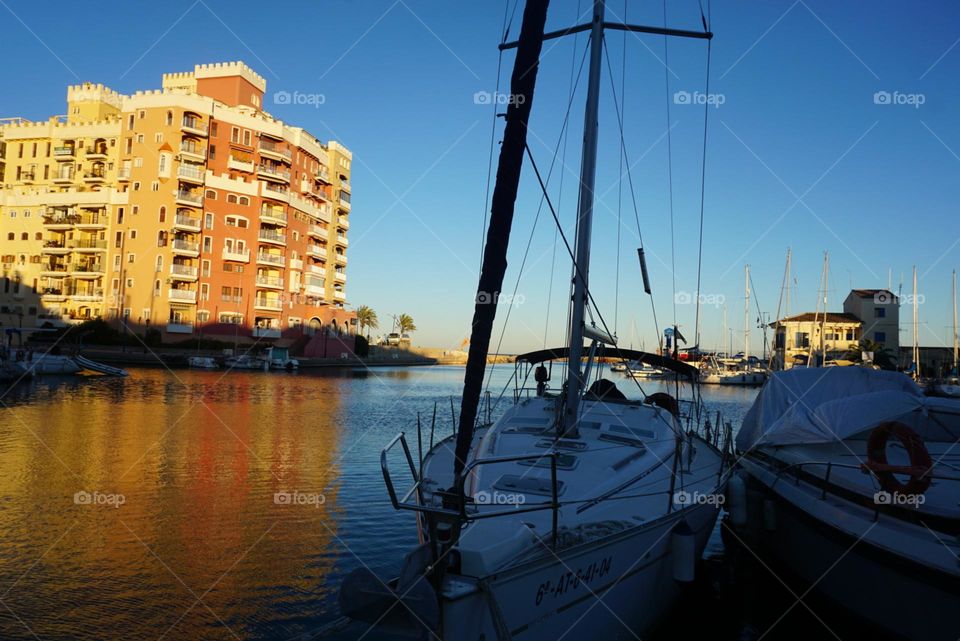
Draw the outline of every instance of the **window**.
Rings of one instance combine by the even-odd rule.
[[[140,110],[138,114],[139,119],[141,119],[141,120],[145,118],[145,110]]]
[[[210,136],[215,137],[217,136],[218,127],[216,122],[211,122],[210,125],[209,132]]]
[[[157,132],[154,137],[155,139],[155,143],[162,143],[163,141],[163,133],[161,132]]]
[[[156,266],[155,271],[159,273],[162,272],[163,266],[163,257],[160,255],[158,255],[156,261]]]
[[[22,232],[21,235],[21,240],[29,240],[29,233],[27,232]]]
[[[133,240],[137,238],[137,230],[130,230],[129,232],[129,236],[131,240]]]
[[[7,237],[9,242],[15,240],[15,233],[11,232],[9,232]]]
[[[854,341],[855,339],[855,332],[852,330],[847,330],[845,339],[848,341]]]
[[[166,231],[160,230],[157,234],[157,247],[165,247],[167,244],[167,239],[168,235]]]
[[[154,284],[154,296],[159,296],[161,291],[161,280],[157,279]]]
[[[203,253],[210,253],[212,250],[212,237],[208,236],[204,236],[203,241]]]
[[[136,157],[134,160],[134,167],[137,168],[142,168],[143,166],[143,158],[141,157]]]
[[[36,232],[35,235],[35,240],[42,240],[43,235],[42,232]]]
[[[201,263],[201,274],[205,277],[209,277],[211,273],[211,260],[202,260]]]
[[[809,333],[801,332],[797,332],[795,335],[795,339],[794,343],[796,347],[810,347],[809,337]]]
[[[243,144],[248,147],[251,146],[251,132],[248,130],[244,130],[243,133]]]
[[[209,301],[209,284],[202,282],[200,290],[200,300],[205,301]]]
[[[119,270],[121,265],[121,256],[122,255],[118,254],[114,256],[114,270]]]
[[[166,208],[162,205],[159,210],[159,220],[160,224],[165,222],[166,212]]]
[[[886,337],[885,332],[874,332],[874,341],[880,343],[885,343],[886,339]]]
[[[167,172],[167,163],[168,159],[166,154],[161,153],[159,156],[158,169],[158,173],[163,174]]]
[[[128,118],[128,129],[132,130],[134,127],[134,115],[130,114]]]
[[[211,144],[210,146],[209,144],[209,157],[211,160],[216,158],[216,146]]]
[[[877,306],[874,311],[875,311],[875,318],[885,318],[886,316],[885,311],[886,313],[886,311],[885,307]]]
[[[124,213],[124,208],[120,206],[117,210],[117,224],[119,225],[123,223]]]
[[[205,222],[204,225],[206,229],[213,229],[214,221],[214,215],[211,213],[206,213],[204,218]]]
[[[128,263],[131,264],[135,263],[136,257],[135,259],[135,254],[131,253],[129,254],[128,255]]]
[[[144,135],[142,134],[137,134],[136,137],[136,141],[139,145],[140,144],[144,143]]]
[[[169,109],[166,113],[166,125],[168,126],[172,126],[173,122],[173,112]]]
[[[132,213],[133,215],[137,215],[139,212],[139,206],[137,205],[133,205],[132,209]]]
[[[151,191],[156,192],[158,192],[159,188],[159,182],[154,180],[151,184]]]
[[[205,323],[209,321],[210,317],[210,312],[205,310],[199,310],[196,315],[198,323]]]
[[[250,202],[248,197],[246,196],[239,196],[238,201],[239,205],[246,206],[248,206]]]
[[[205,191],[205,196],[207,199],[216,200],[217,198],[217,193],[215,190],[209,189]]]
[[[140,183],[139,181],[135,181],[133,184],[133,190],[135,191],[139,191],[140,187]]]
[[[237,196],[233,194],[229,194],[227,197],[227,202],[231,204],[236,204],[237,202]]]
[[[236,127],[231,127],[231,143],[240,143],[240,130]]]

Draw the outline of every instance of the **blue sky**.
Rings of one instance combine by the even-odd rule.
[[[64,110],[65,85],[82,81],[102,82],[122,92],[159,87],[162,72],[191,70],[195,63],[242,59],[268,79],[268,111],[325,139],[338,138],[355,152],[347,295],[351,303],[373,305],[385,326],[391,314],[410,313],[419,325],[415,343],[451,347],[469,334],[480,249],[493,108],[475,104],[474,94],[496,89],[499,38],[507,2],[496,0],[473,3],[407,0],[266,3],[230,2],[98,3],[95,13],[82,3],[47,4],[1,0],[5,27],[0,54],[20,64],[4,66],[7,91],[0,93],[0,115],[41,119]],[[792,312],[815,309],[823,252],[830,251],[830,309],[838,309],[850,286],[861,287],[910,286],[910,269],[919,266],[922,344],[950,343],[950,273],[960,262],[960,131],[955,122],[960,109],[960,4],[879,0],[866,9],[858,3],[775,0],[762,3],[716,2],[712,8],[712,91],[723,104],[709,109],[702,292],[708,299],[701,312],[704,347],[720,345],[724,299],[738,350],[742,348],[744,263],[750,263],[761,310],[776,314],[787,246],[794,248]],[[625,139],[661,329],[674,319],[674,292],[695,292],[703,106],[675,103],[674,93],[704,91],[705,45],[698,41],[670,41],[666,71],[663,38],[610,33],[607,42],[619,95],[622,64],[626,63]],[[626,178],[620,191],[617,130],[609,77],[603,81],[597,214],[594,237],[593,290],[605,317],[626,344],[654,346],[657,338],[636,262],[637,228]],[[562,342],[569,264],[556,238],[546,209],[533,229],[541,193],[527,165],[517,209],[505,290],[519,295],[498,311],[498,327],[510,310],[504,352],[535,347]],[[533,112],[531,147],[544,174],[550,165],[569,96],[571,72],[583,53],[584,35],[546,45]],[[583,104],[582,81],[574,100],[564,163],[559,162],[548,187],[568,233],[573,223]],[[675,0],[668,7],[671,26],[697,28],[700,14],[695,0]],[[548,29],[576,23],[576,0],[552,0]],[[321,105],[271,105],[276,90],[323,95]],[[629,21],[663,24],[661,7],[629,1]],[[667,130],[670,105],[675,252],[671,252]],[[676,322],[692,337],[694,305],[676,305]],[[513,54],[504,54],[501,87],[507,87]],[[624,15],[623,0],[611,1],[611,20]],[[875,104],[876,92],[888,92],[895,104]],[[528,259],[518,286],[518,268],[531,238]],[[760,331],[751,330],[751,350],[760,350]],[[901,340],[910,341],[911,328],[903,321]]]

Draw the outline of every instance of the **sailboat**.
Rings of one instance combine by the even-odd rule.
[[[595,0],[589,23],[558,32],[544,33],[548,0],[527,0],[517,43],[504,43],[500,48],[517,48],[510,95],[518,97],[508,105],[478,292],[500,292],[506,268],[506,256],[542,42],[571,33],[590,31],[590,46],[569,344],[517,356],[515,404],[494,422],[479,420],[478,409],[496,308],[477,297],[460,415],[455,433],[433,445],[418,462],[404,433],[398,434],[381,453],[381,465],[390,500],[396,509],[416,513],[419,544],[405,556],[399,576],[387,582],[365,567],[348,574],[341,587],[340,602],[343,615],[396,633],[447,640],[498,639],[612,638],[645,634],[678,597],[681,583],[691,579],[717,518],[727,471],[722,449],[694,429],[692,410],[664,392],[631,402],[610,380],[590,378],[607,358],[633,360],[671,372],[679,389],[681,380],[696,384],[697,369],[672,357],[619,348],[609,330],[586,322],[589,303],[589,273],[604,29],[618,29],[709,40],[710,31],[688,31],[607,23],[604,0]],[[401,491],[388,462],[400,456],[410,489]]]

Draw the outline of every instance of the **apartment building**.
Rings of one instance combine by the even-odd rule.
[[[322,143],[304,130],[275,119],[263,110],[266,80],[241,62],[198,65],[192,72],[164,74],[161,89],[121,95],[102,85],[85,84],[67,88],[67,114],[39,123],[15,119],[0,122],[0,246],[3,286],[0,290],[0,323],[28,326],[60,325],[98,317],[159,329],[169,341],[195,334],[274,339],[329,328],[350,331],[354,315],[345,308],[347,234],[349,229],[351,152],[338,142]]]
[[[844,312],[858,317],[863,323],[862,335],[866,339],[876,343],[896,354],[899,350],[899,310],[900,300],[894,293],[886,289],[853,289],[844,301],[843,306]]]

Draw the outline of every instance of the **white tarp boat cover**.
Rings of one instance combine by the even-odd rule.
[[[888,420],[893,420],[921,408],[925,401],[921,388],[902,373],[852,367],[798,368],[772,374],[748,412],[736,440],[738,449],[742,451],[761,445],[783,445],[831,442],[852,436]]]

